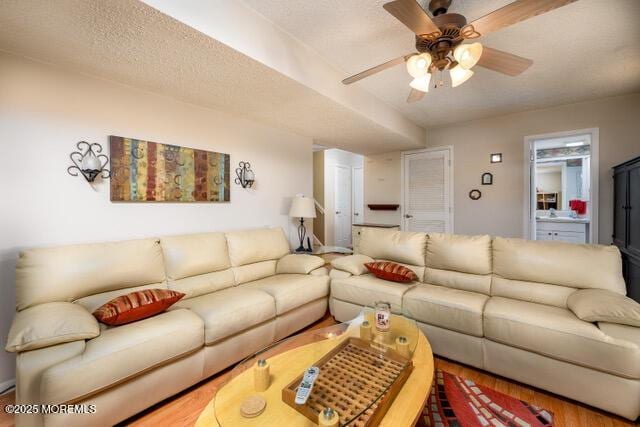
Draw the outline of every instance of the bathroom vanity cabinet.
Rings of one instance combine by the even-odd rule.
[[[536,219],[536,240],[546,240],[561,241],[571,243],[587,243],[589,240],[589,219],[551,218],[546,219]]]

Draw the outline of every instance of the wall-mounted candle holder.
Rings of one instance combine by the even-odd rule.
[[[239,167],[235,170],[237,178],[235,179],[235,183],[242,186],[244,188],[250,187],[250,189],[255,181],[255,174],[251,169],[250,162],[239,161]]]
[[[77,142],[78,151],[72,152],[69,156],[73,164],[66,169],[71,176],[76,176],[80,173],[91,184],[99,175],[104,179],[111,177],[111,172],[106,167],[110,159],[104,154],[102,154],[102,146],[97,143],[91,143],[84,141]]]

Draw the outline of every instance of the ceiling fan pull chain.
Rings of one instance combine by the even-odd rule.
[[[434,89],[436,89],[439,87],[443,87],[444,85],[443,71],[441,70],[439,70],[439,75],[437,81],[436,81]]]

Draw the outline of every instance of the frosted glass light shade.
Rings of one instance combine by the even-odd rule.
[[[431,75],[432,74],[428,73],[424,75],[414,78],[410,84],[410,85],[413,89],[418,90],[424,92],[428,92],[429,88],[429,84],[431,79]]]
[[[482,55],[483,49],[482,45],[477,42],[475,43],[458,45],[454,50],[453,55],[456,60],[462,68],[468,70],[475,66],[479,60]]]
[[[92,150],[89,150],[86,155],[82,158],[81,165],[82,170],[95,170],[97,171],[102,169],[101,165],[99,160]]]
[[[415,78],[422,76],[428,73],[429,67],[431,65],[432,59],[429,53],[422,53],[411,56],[408,60],[406,64],[407,70],[410,75]]]
[[[306,197],[302,196],[297,196],[293,198],[289,214],[290,217],[299,218],[315,218],[316,216],[315,203],[313,198]]]
[[[450,70],[450,75],[452,83],[452,87],[456,87],[462,84],[472,77],[474,73],[473,71],[465,69],[458,65]]]

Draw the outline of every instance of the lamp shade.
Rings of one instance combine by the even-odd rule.
[[[407,60],[406,64],[407,70],[410,75],[415,78],[422,76],[428,73],[429,67],[431,65],[432,61],[431,55],[428,53],[422,53],[413,55]]]
[[[483,49],[482,45],[477,42],[475,43],[467,44],[463,44],[459,45],[455,48],[453,53],[454,57],[461,67],[465,69],[471,69],[475,65],[476,65],[482,55]]]
[[[315,204],[314,199],[302,196],[297,196],[293,198],[289,214],[290,217],[301,218],[315,218],[316,216]]]
[[[462,84],[472,77],[474,73],[473,71],[464,69],[459,64],[450,70],[450,74],[452,85],[452,87],[456,87]]]
[[[413,79],[409,86],[413,88],[413,89],[418,90],[424,92],[428,92],[429,88],[429,84],[431,79],[431,75],[432,74],[428,73],[424,75]]]

